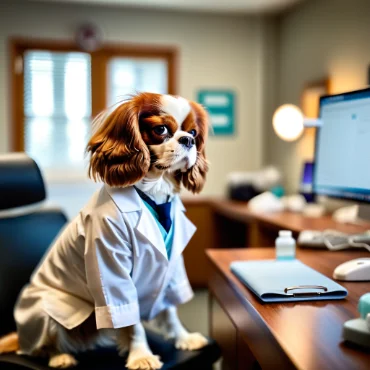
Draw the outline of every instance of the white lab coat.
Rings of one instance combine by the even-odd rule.
[[[49,250],[32,276],[30,284],[22,290],[15,308],[15,317],[20,337],[21,352],[31,354],[47,343],[47,333],[48,321],[51,317],[66,328],[71,329],[81,324],[95,311],[97,328],[120,328],[138,323],[141,319],[149,320],[171,305],[178,305],[191,299],[193,295],[183,263],[182,252],[196,230],[195,226],[186,218],[180,198],[176,196],[173,201],[172,210],[174,232],[171,256],[168,260],[164,241],[155,219],[142,201],[133,187],[121,188],[111,188],[105,184],[92,198],[79,214],[63,231]]]

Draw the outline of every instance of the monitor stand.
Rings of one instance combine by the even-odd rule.
[[[363,220],[370,221],[370,205],[366,204],[361,204],[359,205],[358,218],[359,218]]]

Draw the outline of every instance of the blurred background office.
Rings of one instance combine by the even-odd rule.
[[[0,152],[25,150],[39,162],[46,176],[51,201],[60,202],[62,196],[67,213],[72,217],[89,197],[95,186],[86,180],[86,166],[83,161],[84,146],[89,135],[91,117],[132,91],[143,89],[174,93],[197,101],[199,91],[217,89],[231,91],[235,97],[234,127],[231,134],[210,136],[208,147],[208,156],[212,164],[203,196],[220,196],[226,193],[226,176],[232,171],[254,171],[268,164],[276,165],[282,172],[287,191],[297,191],[303,161],[313,159],[312,135],[306,132],[298,142],[288,143],[280,140],[272,129],[271,120],[274,110],[283,103],[300,104],[303,91],[310,82],[325,79],[330,80],[330,94],[363,87],[367,84],[367,72],[370,50],[367,46],[369,3],[365,0],[298,1],[294,0],[235,1],[132,1],[128,0],[92,1],[17,1],[3,0],[0,5],[0,67]],[[90,45],[83,40],[91,34],[98,45]]]
[[[266,78],[266,72],[276,61],[271,46],[275,47],[275,20],[255,14],[261,10],[272,11],[283,9],[293,1],[268,1],[261,7],[256,1],[241,2],[237,1],[229,6],[222,2],[190,2],[84,1],[1,1],[1,8],[1,100],[0,151],[25,150],[39,162],[48,181],[50,199],[60,202],[60,195],[70,217],[84,204],[95,187],[86,183],[86,170],[83,163],[83,149],[90,132],[90,118],[128,93],[138,90],[152,90],[164,93],[175,93],[195,101],[200,89],[225,89],[233,91],[236,97],[235,129],[232,135],[212,137],[208,145],[208,156],[213,165],[203,195],[220,195],[224,193],[227,173],[234,170],[258,169],[263,163],[263,150],[265,133],[264,122],[269,115],[264,101],[273,94],[272,80]],[[101,40],[100,51],[89,53],[85,44],[81,47],[75,42],[83,25],[90,25]]]

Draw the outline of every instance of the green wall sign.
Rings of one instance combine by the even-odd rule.
[[[209,114],[211,123],[213,130],[214,134],[219,135],[230,135],[234,134],[235,130],[235,94],[228,90],[200,90],[198,93],[198,102],[204,106],[207,110]]]

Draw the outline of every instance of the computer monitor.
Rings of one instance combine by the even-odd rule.
[[[370,203],[370,88],[336,95],[324,96],[320,98],[320,115],[321,125],[317,132],[314,178],[313,186],[315,194],[345,199],[363,203]]]

